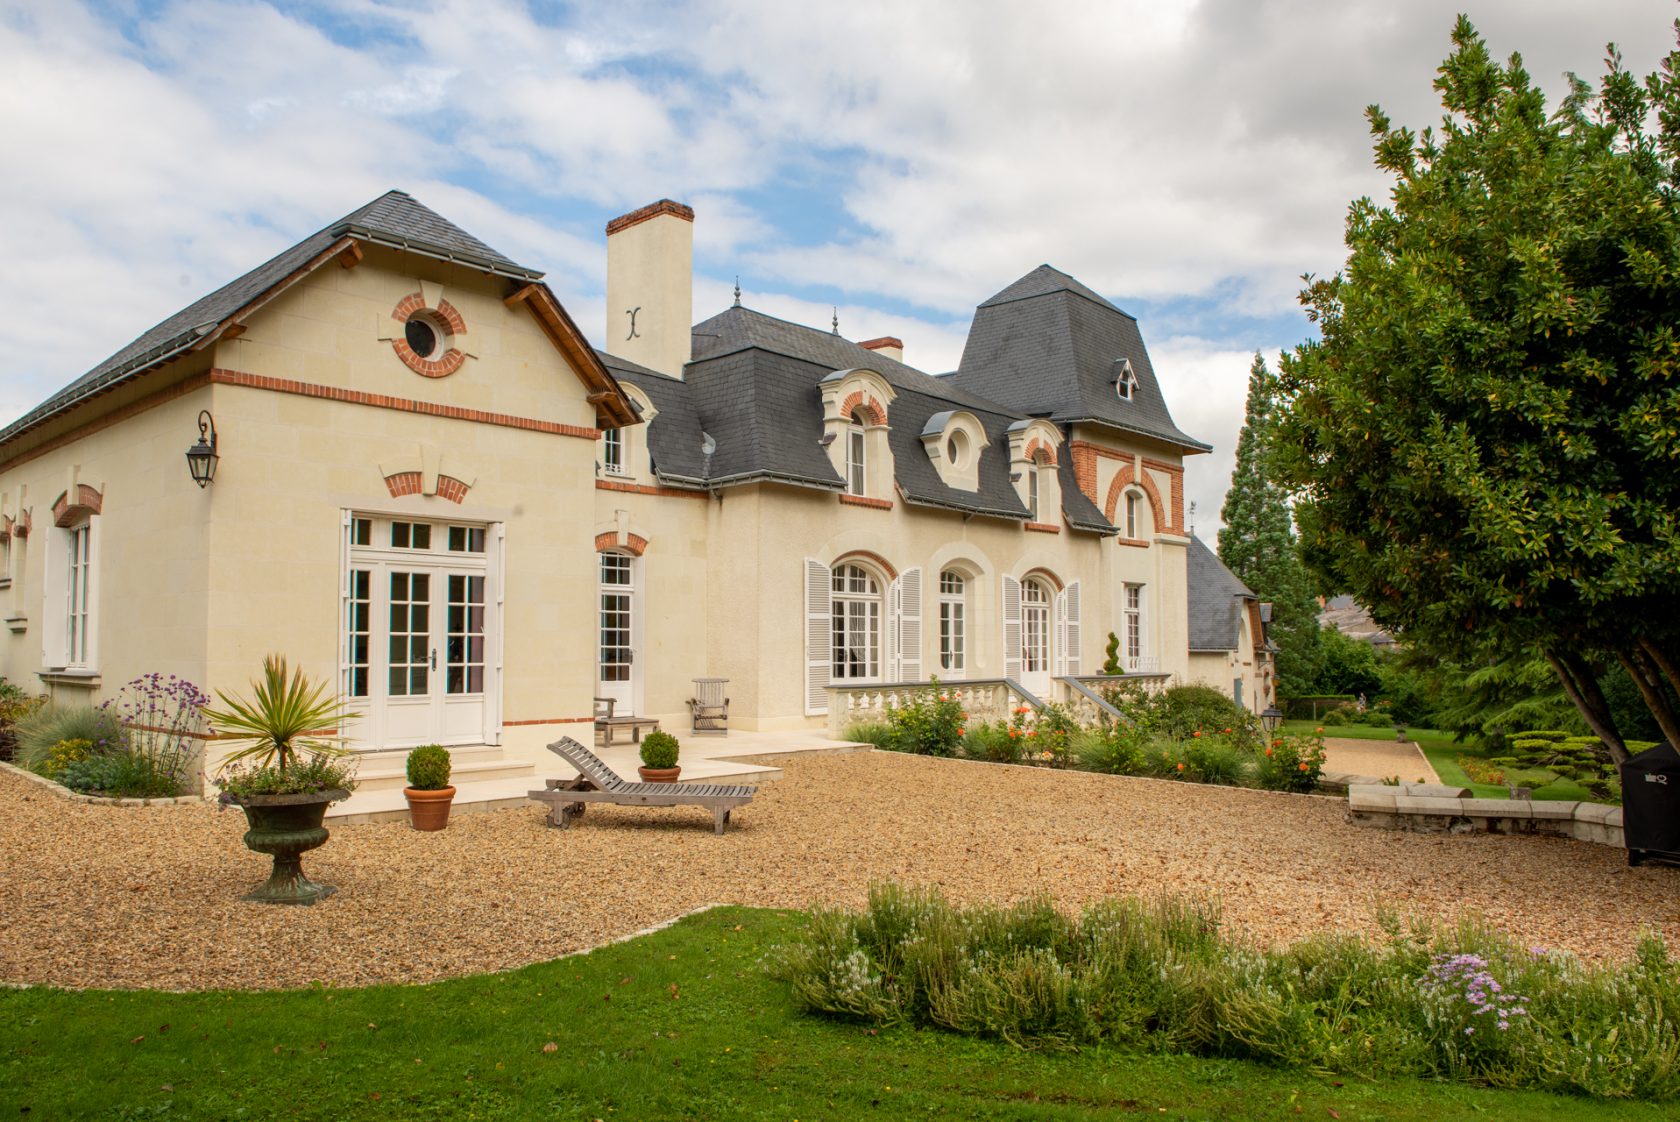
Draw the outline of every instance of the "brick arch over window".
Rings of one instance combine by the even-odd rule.
[[[69,492],[62,493],[53,504],[52,510],[55,527],[68,527],[92,515],[100,515],[102,507],[102,493],[87,484],[77,484],[75,500],[71,501]]]
[[[1026,458],[1030,461],[1041,465],[1050,466],[1057,465],[1058,461],[1055,450],[1051,445],[1035,437],[1030,441],[1025,450]]]
[[[1042,567],[1037,567],[1023,574],[1021,578],[1023,582],[1030,580],[1038,580],[1048,584],[1055,594],[1061,592],[1065,587],[1064,583],[1051,571]]]
[[[861,550],[854,550],[843,554],[833,560],[831,568],[836,568],[850,561],[862,561],[880,570],[890,580],[896,580],[899,574],[895,567],[884,558],[874,552]]]
[[[871,425],[884,425],[888,422],[886,409],[873,397],[860,390],[852,393],[843,401],[840,410],[841,416],[849,418],[860,412]]]
[[[617,532],[606,532],[595,536],[595,547],[597,552],[619,551],[638,557],[644,554],[649,544],[647,539],[634,533],[625,534],[625,541],[621,543]]]
[[[1120,496],[1128,486],[1137,486],[1144,492],[1150,504],[1154,526],[1158,530],[1169,530],[1172,524],[1165,514],[1165,506],[1157,486],[1147,472],[1142,473],[1141,479],[1137,477],[1134,465],[1128,464],[1117,474],[1108,491],[1104,507],[1105,518],[1114,525]]]
[[[384,477],[390,495],[395,498],[424,493],[422,472],[413,470],[394,473]],[[471,489],[471,485],[455,477],[439,473],[436,482],[436,496],[458,504],[462,503]]]
[[[399,359],[412,370],[427,378],[441,378],[457,372],[465,361],[465,353],[452,345],[435,359],[425,359],[416,354],[408,344],[406,337],[399,332],[391,340],[394,351]],[[392,310],[391,316],[399,325],[406,324],[415,313],[426,312],[441,322],[452,338],[467,333],[467,327],[460,314],[447,299],[440,298],[435,308],[427,307],[422,293],[415,292],[403,297]]]

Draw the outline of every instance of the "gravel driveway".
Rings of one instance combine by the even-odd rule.
[[[112,987],[253,988],[419,981],[519,966],[601,943],[711,901],[782,907],[859,903],[872,879],[936,883],[957,901],[1010,900],[1043,889],[1070,907],[1115,893],[1171,891],[1220,894],[1229,923],[1264,940],[1290,940],[1324,930],[1371,932],[1378,898],[1409,911],[1447,917],[1475,907],[1528,942],[1595,956],[1623,957],[1641,925],[1680,945],[1680,869],[1627,868],[1621,850],[1553,839],[1405,835],[1347,827],[1338,800],[873,753],[789,757],[724,839],[713,836],[707,811],[593,808],[572,831],[546,829],[541,806],[460,817],[443,833],[422,834],[399,822],[337,827],[328,846],[305,858],[305,869],[340,892],[315,908],[261,907],[237,899],[266,876],[266,860],[242,848],[243,815],[203,806],[123,808],[71,803],[1,773],[0,981]]]

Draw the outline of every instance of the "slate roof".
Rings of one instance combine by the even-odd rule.
[[[1216,554],[1197,537],[1192,534],[1187,552],[1188,646],[1189,651],[1230,651],[1238,649],[1245,599],[1253,599],[1254,595],[1220,560]]]
[[[1093,422],[1151,437],[1190,452],[1206,452],[1212,447],[1183,433],[1171,418],[1135,319],[1079,282],[1048,265],[1042,265],[977,307],[958,371],[950,378],[962,389],[1014,410],[1044,412],[1058,423]],[[1129,360],[1137,382],[1131,401],[1120,399],[1114,386],[1123,360]]]
[[[183,351],[212,334],[222,322],[275,288],[347,236],[466,265],[527,282],[541,279],[542,273],[519,265],[402,192],[393,190],[342,218],[160,322],[18,420],[0,430],[0,444],[87,397],[108,389]]]
[[[888,439],[893,456],[896,488],[906,503],[1025,521],[1029,515],[1009,479],[1007,428],[1024,417],[980,396],[833,334],[784,321],[743,307],[732,307],[694,327],[694,356],[681,382],[612,356],[602,355],[615,376],[648,392],[660,414],[649,426],[649,441],[656,472],[669,483],[714,486],[769,479],[839,491],[846,485],[818,440],[823,436],[820,382],[834,372],[862,366],[879,372],[895,390]],[[989,444],[981,451],[976,492],[955,489],[942,482],[919,437],[932,417],[955,409],[968,410],[982,423]],[[1105,535],[1118,532],[1076,487],[1068,457],[1063,455],[1061,471],[1064,513],[1076,528]],[[717,442],[709,461],[694,454],[702,430]]]

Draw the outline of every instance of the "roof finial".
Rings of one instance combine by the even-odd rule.
[[[837,305],[833,309],[832,332],[835,336],[839,336],[840,332],[839,331],[837,309]]]
[[[734,289],[733,293],[734,297],[734,307],[741,307],[741,298],[742,292],[738,274],[735,279]]]

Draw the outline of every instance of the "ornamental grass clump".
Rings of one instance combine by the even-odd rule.
[[[1282,948],[1267,948],[1225,932],[1216,899],[1177,896],[1109,898],[1071,916],[1042,895],[1010,906],[952,907],[937,890],[874,885],[863,911],[817,909],[801,941],[777,949],[769,967],[807,1011],[883,1024],[928,1026],[1035,1047],[1106,1043],[1136,1049],[1253,1060],[1310,1071],[1375,1077],[1409,1075],[1609,1097],[1669,1100],[1680,1096],[1680,971],[1656,936],[1643,937],[1630,963],[1589,967],[1570,955],[1529,949],[1473,919],[1447,927],[1380,914],[1383,940],[1323,934]]]

